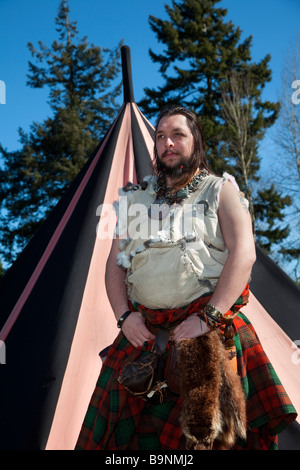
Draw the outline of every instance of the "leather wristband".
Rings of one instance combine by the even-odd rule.
[[[222,313],[213,306],[209,304],[207,304],[198,315],[200,318],[202,320],[212,329],[218,328],[222,323],[224,317]]]
[[[204,312],[208,315],[214,320],[218,322],[221,322],[223,319],[224,315],[216,308],[212,305],[208,303],[209,304],[206,304],[204,308],[203,307]]]
[[[121,329],[123,324],[126,319],[132,312],[133,311],[129,310],[122,314],[122,315],[119,319],[117,323],[117,327]]]
[[[209,328],[213,329],[217,328],[220,324],[214,321],[203,311],[202,311],[197,314],[197,315]]]

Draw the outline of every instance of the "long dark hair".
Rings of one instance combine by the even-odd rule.
[[[205,156],[205,145],[202,125],[197,116],[187,108],[177,105],[172,105],[172,106],[164,108],[158,116],[155,128],[157,130],[159,124],[162,118],[175,115],[180,114],[186,117],[188,125],[194,138],[194,149],[192,161],[191,160],[189,171],[183,174],[182,177],[178,183],[183,186],[189,182],[197,170],[205,169],[209,172],[211,172]],[[165,179],[162,166],[158,156],[156,145],[156,130],[155,133],[154,158],[153,166],[155,172],[157,175],[162,184]]]

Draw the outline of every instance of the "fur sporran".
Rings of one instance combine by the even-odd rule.
[[[246,401],[239,376],[233,370],[226,351],[216,331],[212,331],[208,334],[197,338],[181,340],[178,347],[181,378],[181,388],[182,402],[181,423],[183,432],[186,437],[187,449],[202,450],[229,450],[234,444],[237,437],[246,438]]]

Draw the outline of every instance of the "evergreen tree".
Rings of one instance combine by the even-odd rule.
[[[258,174],[260,163],[258,152],[259,141],[264,137],[266,131],[276,120],[279,110],[279,104],[263,100],[262,95],[263,88],[271,80],[270,59],[269,54],[258,63],[253,62],[251,55],[251,36],[241,42],[241,30],[225,19],[227,9],[216,7],[220,0],[173,0],[170,5],[165,6],[170,20],[162,20],[150,15],[150,26],[157,38],[165,47],[162,53],[157,54],[150,49],[151,59],[159,65],[159,70],[164,80],[164,84],[156,89],[145,88],[145,97],[139,104],[147,116],[154,116],[166,105],[174,103],[188,107],[198,115],[203,125],[206,144],[206,154],[212,170],[218,174],[227,171],[234,174],[240,187],[250,201],[250,208],[254,207],[252,183],[259,180]],[[243,130],[243,136],[246,140],[246,145],[239,141],[238,131],[232,121],[233,115],[226,113],[226,102],[225,97],[230,98],[233,105],[238,106],[241,113],[246,119],[246,124]],[[231,81],[233,74],[236,78],[239,96],[237,101]],[[241,163],[241,150],[244,154],[244,164]],[[265,196],[274,195],[274,187],[271,193],[266,192]],[[253,222],[256,214],[252,214]],[[244,85],[251,82],[251,86]]]
[[[120,44],[114,51],[87,44],[87,38],[79,39],[76,23],[70,21],[67,1],[63,0],[60,4],[55,22],[58,36],[50,48],[41,42],[37,51],[31,43],[27,44],[35,61],[29,62],[28,85],[35,88],[49,87],[49,102],[53,115],[41,123],[33,122],[29,133],[19,130],[21,150],[9,152],[0,145],[0,153],[2,154],[3,166],[0,170],[0,203],[1,231],[0,238],[3,260],[11,262],[32,236],[87,160],[107,130],[119,107],[116,102],[121,90],[121,83],[116,84],[120,68]]]
[[[256,236],[258,244],[269,254],[272,246],[273,245],[284,241],[290,232],[288,225],[281,227],[279,223],[284,221],[284,211],[285,207],[290,206],[292,202],[290,196],[283,197],[278,193],[273,184],[272,183],[271,187],[263,190],[259,190],[254,207],[256,218]]]
[[[261,98],[261,92],[266,83],[271,80],[271,71],[268,67],[270,56],[266,56],[259,64],[253,63],[251,57],[251,36],[241,43],[241,30],[233,25],[231,21],[225,22],[226,9],[215,7],[221,0],[172,0],[172,6],[165,5],[170,20],[163,20],[150,16],[150,26],[160,42],[166,46],[162,54],[157,54],[150,50],[151,59],[160,65],[159,70],[166,83],[157,89],[145,89],[145,98],[139,103],[148,116],[154,115],[166,104],[174,103],[184,105],[195,111],[200,118],[204,128],[207,147],[207,156],[213,169],[219,173],[229,166],[228,157],[220,148],[220,144],[224,139],[224,121],[220,108],[222,100],[221,91],[228,83],[228,74],[234,71],[238,74],[251,74],[253,83],[252,95],[255,99],[255,105],[266,120],[260,123],[261,128],[270,126],[276,119],[279,105],[268,102],[263,102]]]

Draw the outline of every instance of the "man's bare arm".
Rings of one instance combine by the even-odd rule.
[[[126,276],[126,272],[121,269],[117,264],[117,259],[119,240],[115,239],[112,244],[112,247],[107,261],[105,278],[106,288],[109,300],[117,320],[121,317],[124,312],[128,310],[128,303],[126,286],[125,282]],[[154,339],[154,337],[145,326],[145,322],[140,312],[132,312],[125,320],[122,326],[122,330],[124,334],[134,347],[140,347],[147,341]]]
[[[222,232],[229,254],[210,303],[223,313],[227,312],[241,294],[249,279],[256,256],[251,220],[249,212],[245,210],[245,206],[241,202],[239,194],[231,183],[227,182],[223,186],[220,194],[220,198],[218,214]]]

